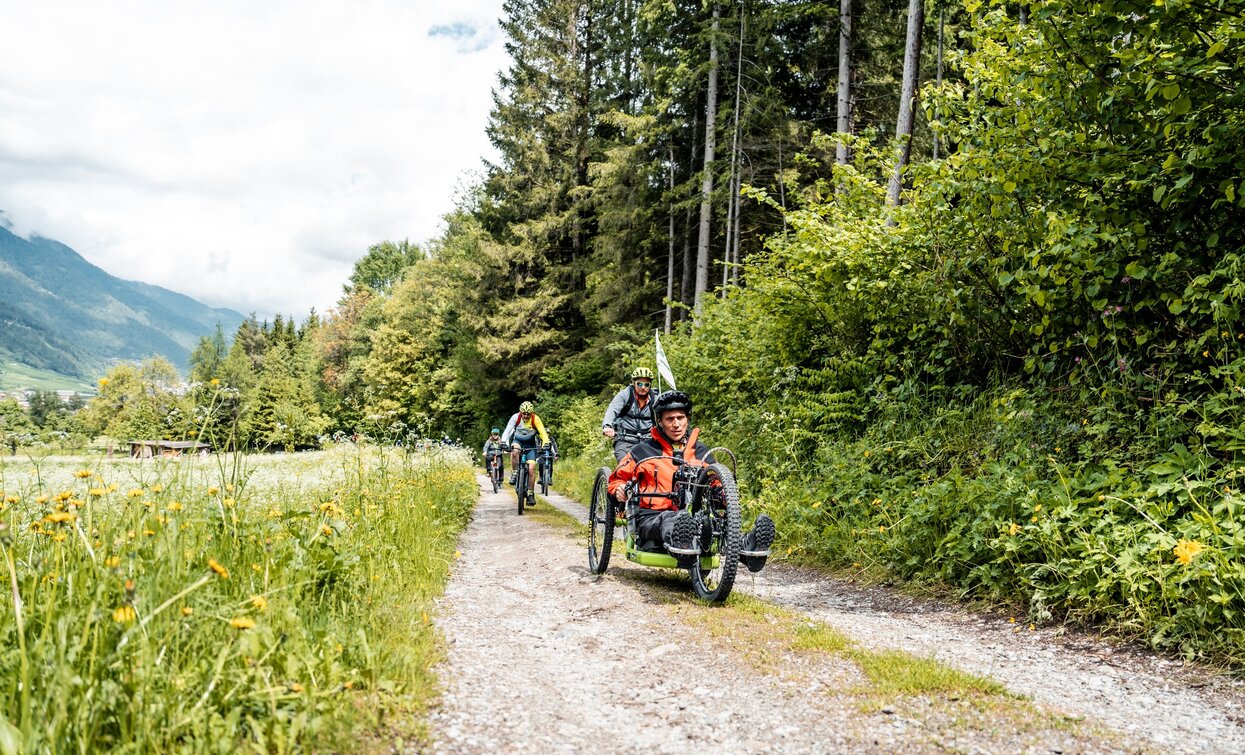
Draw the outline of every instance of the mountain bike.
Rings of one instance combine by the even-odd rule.
[[[683,464],[675,473],[671,492],[640,494],[629,484],[625,504],[621,507],[608,493],[609,467],[598,468],[589,509],[589,567],[592,572],[604,575],[610,559],[616,527],[625,526],[625,555],[628,560],[644,566],[688,570],[697,597],[719,603],[727,599],[733,587],[741,555],[760,556],[761,552],[741,554],[742,540],[739,496],[734,474],[725,465],[714,463],[706,466]],[[634,522],[641,495],[671,498],[678,509],[686,511],[692,516],[696,533],[690,548],[677,550],[652,541],[638,542]]]
[[[548,496],[552,480],[552,473],[555,457],[551,449],[547,447],[541,449],[538,453],[538,468],[540,491],[542,495]]]
[[[489,454],[488,470],[494,493],[498,493],[502,484],[504,471],[502,467],[502,454],[499,452]]]

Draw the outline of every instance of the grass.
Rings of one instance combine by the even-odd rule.
[[[8,598],[0,606],[0,742],[9,737],[24,751],[125,749],[132,752],[291,751],[355,749],[360,730],[418,744],[427,740],[422,717],[438,686],[430,668],[441,655],[430,614],[456,554],[453,546],[475,499],[476,483],[465,458],[437,453],[405,455],[381,448],[351,447],[310,455],[136,461],[95,458],[35,460],[1,466],[3,573]]]
[[[2,360],[0,364],[0,390],[7,391],[23,388],[38,390],[72,390],[85,394],[93,395],[98,390],[94,384],[79,378],[69,377],[58,373],[29,366],[9,360]]]

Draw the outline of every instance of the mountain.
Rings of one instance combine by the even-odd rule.
[[[139,360],[159,354],[185,372],[189,356],[201,336],[212,334],[218,322],[227,334],[233,333],[244,318],[234,310],[210,307],[182,294],[148,284],[116,278],[86,261],[74,250],[58,242],[36,236],[24,240],[0,226],[0,362],[6,360],[80,379],[97,377],[118,361]]]

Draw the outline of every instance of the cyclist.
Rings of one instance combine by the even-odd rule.
[[[529,480],[536,481],[536,455],[540,445],[549,445],[550,439],[542,421],[535,412],[532,401],[523,401],[519,407],[519,411],[511,417],[502,436],[502,442],[511,446],[512,473],[510,479],[510,484],[515,484],[522,450],[522,459],[528,466]]]
[[[500,467],[504,470],[504,463],[506,447],[501,438],[500,430],[494,426],[491,431],[482,448],[482,455],[485,461],[486,469],[491,469],[492,456],[497,456]]]
[[[652,402],[653,427],[648,439],[638,443],[625,455],[609,478],[609,493],[618,501],[626,503],[628,483],[634,481],[639,498],[639,507],[634,521],[638,541],[658,542],[667,548],[689,549],[696,534],[694,521],[688,512],[676,510],[674,501],[665,495],[672,491],[675,470],[682,464],[703,465],[715,462],[705,445],[698,440],[699,430],[691,428],[692,400],[685,392],[674,390],[664,392]],[[772,519],[762,512],[756,519],[753,529],[745,535],[741,551],[766,551],[777,535]],[[740,556],[750,571],[759,571],[765,564],[765,556]]]
[[[650,405],[652,398],[650,393],[653,376],[652,371],[645,367],[636,367],[631,374],[631,384],[619,391],[610,402],[603,419],[602,435],[612,439],[616,460],[620,461],[635,444],[649,437],[653,424],[653,420]]]

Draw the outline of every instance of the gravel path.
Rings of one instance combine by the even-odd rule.
[[[970,612],[959,606],[906,596],[887,588],[863,587],[809,569],[773,564],[757,575],[746,574],[735,587],[768,601],[800,611],[835,628],[867,647],[900,649],[995,679],[1007,688],[1074,719],[1088,719],[1147,742],[1167,752],[1245,753],[1245,682],[1203,667],[1059,627],[1029,629],[1022,623],[1011,623],[1010,617]],[[569,514],[586,520],[586,507],[564,496],[552,496],[550,501]]]
[[[536,516],[516,516],[512,491],[492,494],[481,477],[481,501],[459,545],[462,553],[438,610],[437,623],[447,642],[447,660],[438,670],[446,688],[430,719],[435,752],[618,752],[627,751],[684,752],[709,748],[731,752],[1132,752],[1153,748],[1133,737],[1088,724],[1074,724],[1057,712],[1000,698],[985,700],[930,696],[879,701],[860,691],[867,686],[857,666],[839,657],[766,644],[764,617],[747,626],[727,625],[751,636],[749,648],[726,647],[708,630],[726,614],[688,600],[689,584],[675,573],[637,567],[615,557],[605,577],[588,574],[583,538]],[[851,633],[870,643],[907,632],[915,636],[893,644],[958,663],[945,649],[949,635],[979,636],[935,611],[922,613],[867,601],[869,593],[826,580],[812,582],[793,569],[779,569],[765,580],[745,580],[746,588],[774,601],[799,606],[846,631],[863,616],[878,620],[885,638],[871,627]],[[1162,749],[1228,751],[1230,739],[1212,743],[1204,736]],[[557,495],[546,500],[582,519],[583,508]],[[887,628],[883,617],[908,616],[909,629]],[[817,591],[828,591],[836,602],[821,606]],[[1065,712],[1080,716],[1079,707],[1064,705]]]

